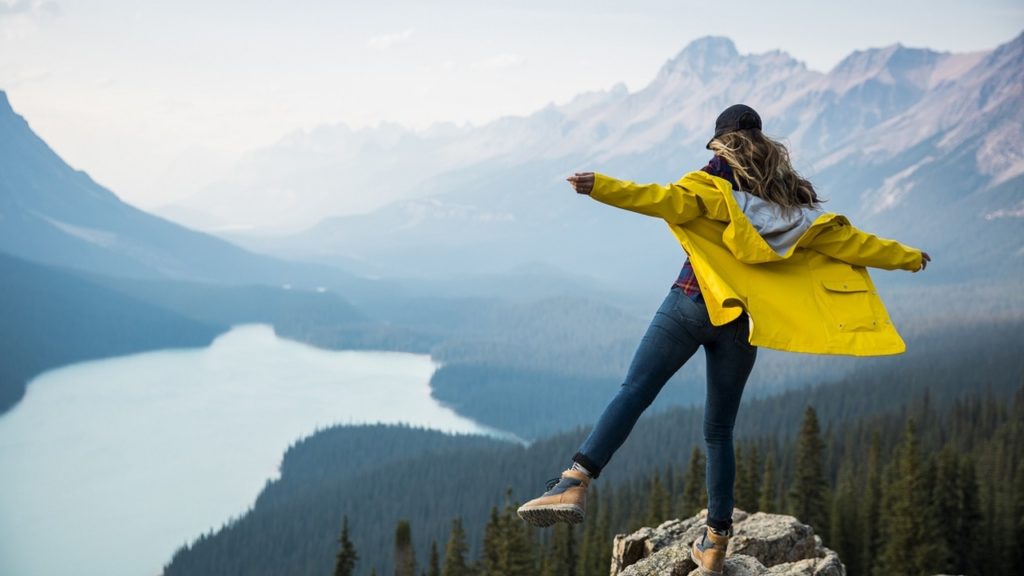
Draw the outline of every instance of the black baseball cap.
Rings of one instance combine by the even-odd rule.
[[[743,104],[735,104],[725,109],[718,117],[716,121],[714,136],[708,142],[705,148],[710,149],[710,142],[715,138],[719,137],[724,134],[740,130],[753,129],[762,130],[762,125],[761,118],[753,108]]]

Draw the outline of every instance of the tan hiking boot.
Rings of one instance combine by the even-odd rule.
[[[724,564],[729,540],[732,534],[731,528],[727,534],[721,535],[706,527],[703,535],[695,540],[691,547],[691,558],[704,574],[719,576],[724,573]]]
[[[525,503],[517,511],[519,516],[529,524],[539,527],[546,527],[560,521],[575,524],[582,522],[585,514],[586,490],[590,482],[591,478],[582,472],[571,469],[563,471],[560,478],[549,480],[546,492],[539,497]]]

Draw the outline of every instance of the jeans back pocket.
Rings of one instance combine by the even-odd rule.
[[[702,300],[700,303],[696,302],[688,295],[680,289],[677,292],[675,307],[677,313],[684,321],[695,326],[702,327],[706,326],[711,322],[705,305]]]

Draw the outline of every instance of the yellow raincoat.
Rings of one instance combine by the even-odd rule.
[[[795,352],[865,356],[897,354],[905,351],[905,344],[893,325],[865,267],[913,270],[921,268],[922,251],[857,230],[843,215],[822,212],[781,255],[767,243],[740,208],[729,181],[702,171],[693,171],[672,185],[638,184],[596,173],[591,197],[603,203],[665,220],[690,258],[713,325],[723,325],[737,318],[744,309],[750,318],[750,345]]]

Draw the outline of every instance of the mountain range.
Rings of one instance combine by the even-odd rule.
[[[71,168],[34,132],[24,118],[12,109],[5,92],[0,91],[0,251],[36,262],[113,276],[155,279],[160,278],[225,283],[295,284],[311,287],[351,279],[351,275],[326,267],[297,264],[249,252],[222,239],[190,229],[138,209],[124,202],[115,194],[97,183],[84,171]]]
[[[828,210],[847,214],[856,225],[929,251],[935,259],[930,280],[957,280],[967,274],[1019,278],[1024,251],[1019,240],[1024,207],[1024,97],[1024,34],[992,50],[959,54],[896,45],[853,52],[827,73],[815,72],[782,51],[741,55],[727,37],[697,39],[665,63],[650,84],[632,93],[620,84],[608,90],[582,94],[564,105],[550,105],[527,116],[502,118],[481,126],[436,125],[420,133],[389,124],[357,131],[340,124],[292,134],[274,146],[252,152],[238,167],[236,176],[214,184],[178,208],[210,215],[235,227],[216,232],[253,250],[279,256],[343,265],[357,272],[387,276],[448,276],[461,273],[500,272],[532,262],[627,287],[671,278],[684,256],[659,224],[590,205],[573,194],[563,178],[574,171],[595,170],[628,180],[669,182],[703,165],[710,156],[704,147],[718,112],[734,102],[747,102],[761,112],[766,133],[789,144],[796,167],[816,184]]]

